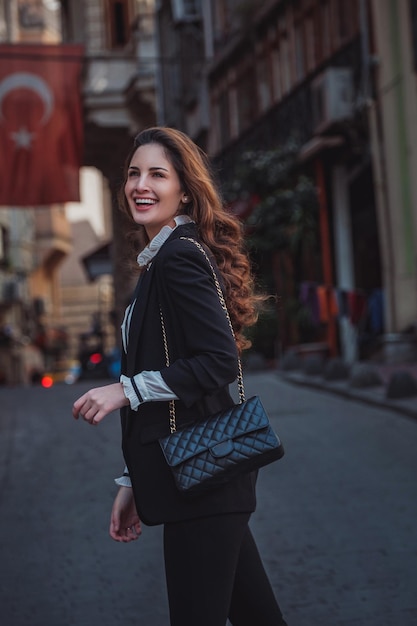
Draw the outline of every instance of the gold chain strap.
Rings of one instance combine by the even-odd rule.
[[[205,257],[210,268],[211,269],[221,306],[224,311],[227,318],[232,335],[235,339],[235,335],[230,316],[220,284],[211,261],[202,245],[194,239],[186,237],[181,237],[181,239],[190,241],[200,250]],[[238,355],[238,374],[237,381],[240,404],[245,401],[245,391],[244,387],[242,366],[240,357]],[[160,308],[160,313],[161,323],[165,354],[166,366],[169,367],[169,355],[166,332],[162,311]],[[176,431],[175,403],[172,399],[169,404],[170,420],[170,429],[171,433]]]
[[[169,367],[170,363],[166,332],[164,320],[161,308],[160,309],[160,314],[161,324],[163,339],[165,356],[166,366]],[[169,403],[170,425],[170,433],[176,432],[176,422],[175,405],[175,401],[171,400]]]
[[[210,259],[202,245],[199,242],[192,238],[185,237],[181,237],[181,239],[187,240],[193,243],[202,253],[204,255],[211,270],[220,302],[227,318],[232,335],[235,339],[235,335],[230,316],[220,284],[213,266]],[[240,403],[245,402],[245,391],[244,387],[242,366],[240,357],[238,355],[238,375],[237,380]]]

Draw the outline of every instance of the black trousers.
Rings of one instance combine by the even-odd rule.
[[[164,525],[164,555],[171,626],[225,626],[228,618],[234,626],[286,626],[276,600],[248,525],[250,514],[239,513],[214,516]]]

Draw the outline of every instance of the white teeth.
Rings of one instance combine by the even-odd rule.
[[[155,203],[156,202],[155,200],[147,199],[135,199],[135,203],[138,205],[144,205],[142,204],[150,205]]]

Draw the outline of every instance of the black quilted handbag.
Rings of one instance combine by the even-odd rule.
[[[197,494],[221,484],[242,473],[252,471],[283,457],[284,451],[282,443],[271,427],[267,414],[258,396],[245,400],[242,367],[238,359],[238,384],[240,403],[177,431],[175,417],[175,401],[170,401],[170,434],[159,440],[163,453],[172,473],[178,489],[185,494]],[[222,307],[225,311],[232,333],[233,329],[218,279],[209,258],[204,249],[196,240],[189,239],[200,249],[205,256],[211,268]],[[163,315],[160,311],[166,363],[169,367],[169,352]]]

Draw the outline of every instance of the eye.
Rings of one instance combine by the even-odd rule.
[[[159,177],[164,178],[164,174],[161,172],[154,172],[153,175],[155,177]]]
[[[129,170],[128,173],[128,178],[130,178],[135,177],[139,175],[139,172],[136,170]]]

